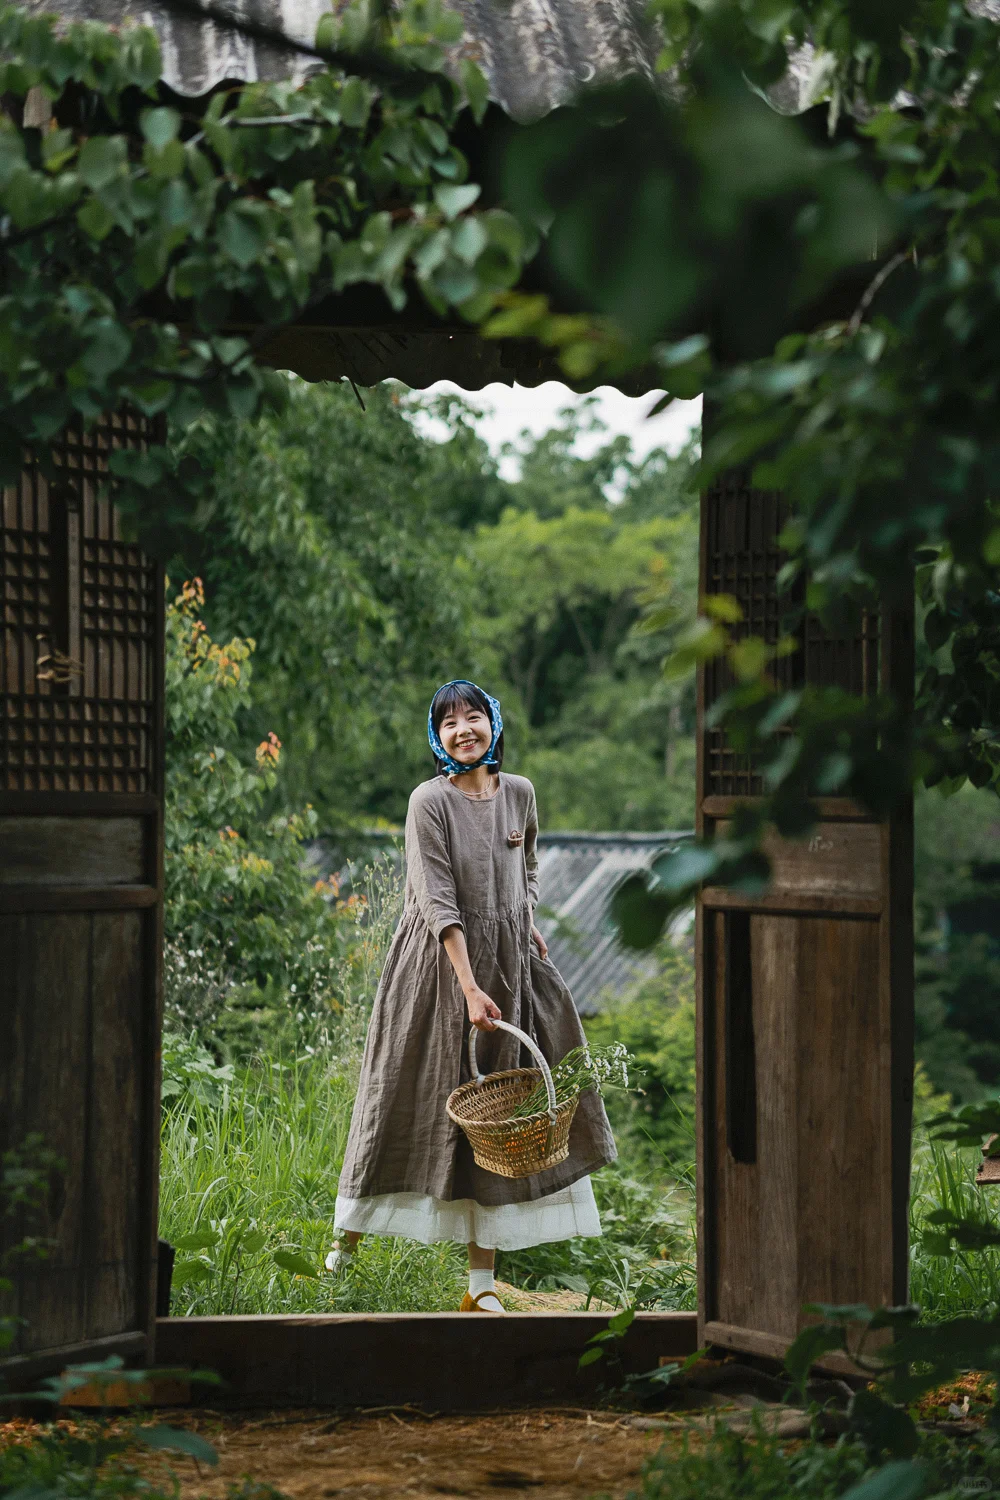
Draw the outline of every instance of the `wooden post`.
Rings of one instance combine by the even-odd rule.
[[[4,1043],[0,1051],[0,1143],[7,1150],[37,1132],[66,1164],[51,1183],[46,1224],[32,1228],[54,1241],[46,1260],[18,1262],[13,1313],[25,1321],[0,1370],[9,1379],[91,1354],[151,1352],[155,1319],[162,877],[162,743],[163,571],[123,539],[112,506],[100,493],[114,447],[144,448],[152,425],[138,416],[118,413],[92,429],[67,431],[54,452],[55,478],[31,464],[0,502],[5,610],[0,627],[0,961]],[[8,1219],[0,1232],[18,1237],[18,1228]]]
[[[703,889],[697,913],[699,1340],[778,1358],[806,1321],[800,1309],[806,1302],[898,1304],[907,1296],[907,1218],[913,1054],[912,820],[909,807],[883,825],[845,799],[820,799],[821,823],[807,841],[769,840],[774,876],[768,893],[755,898],[724,888]],[[732,593],[743,607],[745,633],[778,639],[783,605],[775,588],[786,507],[778,494],[752,490],[746,476],[734,471],[702,497],[701,593]],[[798,625],[799,650],[773,668],[784,686],[836,685],[865,697],[882,686],[908,702],[913,682],[912,614],[905,610],[867,618],[850,637],[833,638],[809,615]],[[698,712],[698,827],[700,834],[724,833],[739,802],[762,794],[756,767],[728,747],[720,731],[705,727],[706,710],[728,686],[726,665],[714,662],[700,673]]]

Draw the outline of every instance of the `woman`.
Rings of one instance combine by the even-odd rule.
[[[464,1134],[448,1119],[445,1106],[450,1092],[469,1077],[466,1044],[470,1026],[479,1028],[478,1059],[484,1073],[532,1064],[515,1038],[493,1026],[500,1017],[532,1035],[552,1063],[585,1040],[571,995],[551,961],[533,916],[538,897],[536,796],[529,780],[502,772],[503,728],[499,702],[470,682],[457,679],[437,689],[428,712],[428,735],[437,775],[418,786],[410,797],[405,834],[407,876],[404,912],[389,950],[374,1003],[336,1205],[335,1227],[345,1233],[326,1260],[329,1269],[343,1272],[363,1233],[401,1235],[427,1243],[451,1238],[468,1245],[469,1285],[460,1310],[502,1312],[494,1281],[494,1251],[602,1232],[589,1174],[616,1158],[615,1146],[600,1097],[595,1091],[582,1095],[572,1126],[568,1160],[532,1177],[510,1180],[477,1167]]]

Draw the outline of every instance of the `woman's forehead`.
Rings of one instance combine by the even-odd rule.
[[[457,698],[443,705],[442,717],[447,717],[463,711],[467,714],[477,713],[483,716],[483,710],[466,698]]]

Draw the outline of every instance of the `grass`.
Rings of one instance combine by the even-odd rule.
[[[465,1248],[449,1243],[426,1247],[403,1239],[366,1238],[348,1276],[338,1281],[318,1273],[330,1244],[339,1167],[345,1147],[356,1083],[358,1056],[356,1038],[340,1051],[259,1060],[234,1072],[234,1079],[175,1096],[165,1113],[162,1138],[160,1234],[178,1247],[171,1308],[176,1315],[295,1311],[429,1311],[456,1306],[464,1288]],[[694,1282],[690,1235],[691,1199],[681,1188],[668,1191],[608,1168],[593,1179],[606,1231],[602,1239],[572,1240],[500,1257],[499,1273],[516,1284],[536,1288],[568,1287],[606,1302],[665,1307],[693,1306]],[[296,1257],[294,1269],[275,1260]]]
[[[956,1252],[948,1256],[929,1255],[919,1243],[931,1212],[943,1208],[956,1216],[995,1225],[1000,1204],[994,1191],[976,1188],[974,1178],[981,1155],[977,1149],[961,1149],[929,1140],[926,1130],[916,1128],[911,1174],[910,1221],[910,1299],[921,1307],[925,1316],[936,1320],[968,1314],[994,1319],[1000,1312],[1000,1250]]]
[[[331,1239],[338,1170],[345,1146],[356,1082],[356,1054],[263,1059],[236,1071],[235,1082],[207,1100],[182,1095],[165,1116],[162,1141],[161,1234],[180,1248],[173,1281],[172,1310],[176,1315],[294,1311],[435,1310],[455,1304],[463,1289],[462,1254],[456,1246],[423,1247],[404,1240],[366,1241],[350,1276],[338,1282],[319,1272]],[[299,1261],[297,1270],[280,1266],[274,1252]]]
[[[790,1443],[761,1431],[749,1439],[719,1427],[708,1439],[685,1437],[681,1444],[666,1443],[644,1465],[639,1487],[629,1495],[629,1500],[778,1500],[798,1496],[805,1500],[838,1500],[873,1471],[862,1444],[846,1437],[829,1446],[814,1442]],[[974,1493],[993,1493],[1000,1484],[1000,1450],[933,1434],[921,1435],[916,1458],[924,1466],[922,1480],[885,1469],[870,1492],[870,1500],[908,1500],[915,1495],[933,1496],[935,1500],[959,1500]]]

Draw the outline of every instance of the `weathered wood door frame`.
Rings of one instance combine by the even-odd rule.
[[[697,1140],[699,1343],[713,1343],[774,1358],[781,1358],[797,1327],[810,1320],[788,1305],[775,1325],[773,1304],[761,1320],[726,1317],[725,1304],[754,1305],[753,1266],[739,1264],[739,1250],[725,1249],[720,1203],[739,1201],[738,1180],[757,1170],[758,1180],[746,1188],[748,1212],[757,1215],[758,1247],[765,1250],[769,1233],[775,1259],[756,1268],[761,1287],[777,1270],[777,1261],[786,1254],[799,1290],[788,1299],[901,1304],[908,1293],[908,1203],[913,1064],[913,860],[912,803],[881,824],[846,799],[819,799],[821,823],[807,842],[771,844],[775,875],[769,892],[753,898],[721,887],[702,891],[696,912]],[[754,1026],[765,1026],[766,998],[753,994],[752,930],[760,940],[784,918],[786,933],[812,943],[835,922],[874,924],[862,948],[877,955],[877,974],[860,1003],[877,1007],[879,1097],[856,1101],[859,1117],[868,1109],[874,1121],[870,1214],[880,1227],[865,1243],[851,1220],[833,1222],[836,1178],[832,1138],[823,1152],[824,1127],[850,1135],[850,1124],[832,1099],[829,1122],[799,1113],[797,1082],[785,1083],[781,1102],[792,1136],[784,1153],[774,1149],[776,1127],[771,1119],[770,1184],[760,1174],[756,1150],[757,1127],[765,1128],[757,1082],[778,1057],[754,1059]],[[745,476],[728,475],[702,500],[700,591],[743,594],[748,630],[773,638],[780,622],[774,585],[781,497],[750,489]],[[908,704],[914,683],[912,610],[885,610],[864,641],[830,642],[814,623],[804,625],[799,680],[820,682],[854,674],[852,690],[867,693],[879,688]],[[697,831],[708,836],[725,825],[740,800],[757,790],[752,771],[705,728],[706,706],[726,684],[705,667],[698,681]],[[748,575],[726,577],[714,517],[744,504]],[[825,1223],[814,1225],[816,1266],[810,1266],[809,1236],[800,1220],[822,1174],[828,1174],[830,1212]],[[816,1295],[810,1278],[822,1275],[818,1262],[856,1253],[856,1275],[835,1268],[830,1279],[845,1288],[843,1296]],[[770,1191],[769,1207],[787,1209],[762,1227],[760,1199]],[[841,1177],[857,1207],[857,1161]],[[809,1027],[799,1002],[779,1025]],[[859,981],[847,967],[839,979],[846,1000]],[[869,1245],[881,1231],[887,1243],[877,1267]],[[744,1277],[742,1295],[733,1295],[732,1276]],[[795,1247],[778,1244],[781,1234],[795,1236]]]
[[[19,1263],[16,1314],[27,1319],[22,1337],[0,1365],[6,1379],[19,1383],[62,1363],[115,1353],[151,1359],[155,1337],[162,947],[164,571],[122,537],[119,521],[101,490],[113,450],[144,447],[154,426],[139,416],[120,412],[88,431],[73,426],[54,448],[55,475],[27,466],[19,484],[0,495],[3,602],[0,638],[0,988],[4,1001],[4,1040],[0,1055],[0,1136],[9,1148],[36,1131],[66,1162],[51,1183],[45,1224],[27,1226],[54,1241],[47,1260]]]

